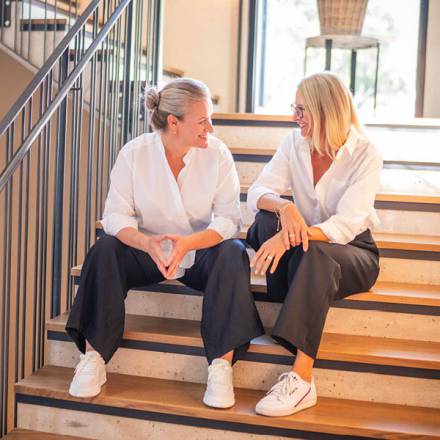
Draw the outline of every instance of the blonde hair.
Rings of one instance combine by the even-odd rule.
[[[323,72],[310,75],[302,80],[298,86],[298,91],[303,97],[305,109],[310,113],[313,121],[312,136],[312,142],[313,150],[317,151],[320,155],[326,155],[334,159],[339,148],[346,142],[350,128],[355,127],[360,133],[364,133],[364,129],[359,120],[350,90],[346,87],[338,76],[329,72]]]
[[[208,100],[212,99],[208,87],[201,81],[190,78],[179,78],[168,82],[160,91],[155,87],[150,87],[145,90],[145,104],[150,114],[150,120],[155,130],[165,130],[168,124],[167,119],[170,114],[175,116],[181,120],[184,116],[190,102]]]

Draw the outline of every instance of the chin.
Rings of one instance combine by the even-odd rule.
[[[208,146],[208,140],[203,140],[199,138],[197,141],[196,146],[199,148],[207,148]]]

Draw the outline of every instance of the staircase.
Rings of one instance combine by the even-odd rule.
[[[46,322],[48,345],[47,365],[16,385],[18,427],[91,438],[173,438],[189,436],[194,439],[249,438],[253,436],[268,438],[417,438],[439,438],[440,378],[440,245],[439,216],[440,198],[430,184],[438,182],[439,173],[432,181],[419,179],[415,193],[396,193],[388,186],[386,174],[391,168],[384,168],[382,187],[376,203],[383,225],[375,234],[382,257],[382,269],[378,282],[372,289],[335,302],[328,316],[315,370],[319,399],[316,407],[290,417],[266,418],[255,415],[253,408],[256,402],[280,374],[289,368],[293,358],[287,351],[267,338],[259,338],[252,343],[249,352],[233,369],[238,403],[231,410],[214,410],[202,404],[207,365],[199,332],[202,293],[188,288],[175,281],[168,281],[152,286],[142,286],[128,293],[126,304],[126,326],[122,346],[108,365],[109,379],[100,395],[89,400],[71,398],[67,391],[79,354],[64,332],[67,312]],[[258,130],[263,129],[275,145],[280,134],[279,128],[255,116],[250,130],[235,116],[218,115],[214,120],[217,135],[231,146],[242,184],[243,213],[246,220],[242,235],[252,220],[244,205],[245,190],[275,150],[259,146]],[[252,286],[265,327],[272,326],[281,305],[265,301],[265,279],[254,275]],[[422,167],[410,171],[410,165],[401,186],[428,171]],[[81,270],[80,266],[72,268],[71,275],[77,285]],[[430,163],[428,172],[437,173],[436,165]],[[395,161],[391,157],[384,165],[388,167]],[[97,221],[97,236],[101,227]]]
[[[237,404],[230,410],[216,410],[203,405],[202,400],[207,374],[207,365],[199,332],[202,293],[186,287],[174,280],[150,286],[141,286],[129,292],[126,302],[126,325],[122,345],[108,365],[108,380],[101,394],[92,399],[73,398],[66,392],[80,355],[64,330],[71,298],[62,299],[63,307],[49,307],[53,313],[40,313],[41,328],[45,325],[40,357],[34,368],[17,368],[15,391],[16,412],[15,429],[6,439],[144,439],[281,439],[285,438],[350,439],[368,438],[401,439],[440,438],[440,163],[438,157],[439,121],[396,126],[373,124],[368,126],[369,134],[381,151],[385,160],[376,207],[382,224],[374,233],[381,255],[381,274],[373,289],[335,302],[328,315],[315,369],[318,397],[318,406],[289,417],[267,418],[255,414],[254,405],[281,373],[288,370],[292,362],[291,354],[267,337],[254,339],[247,354],[233,367]],[[242,187],[241,196],[244,224],[242,238],[253,219],[244,204],[247,189],[273,154],[280,141],[293,127],[288,117],[217,114],[213,116],[215,134],[229,146],[234,156]],[[89,209],[87,222],[66,240],[71,248],[87,234],[90,245],[102,232],[99,218],[106,189],[105,185],[86,187],[85,192],[98,192],[97,210]],[[271,329],[281,305],[267,300],[265,278],[253,275],[251,282],[256,302],[265,327]],[[104,184],[109,171],[94,172],[97,158],[116,159],[98,142],[82,153],[90,159],[91,175],[85,179],[93,181],[103,173]],[[76,258],[63,257],[62,278],[78,286],[85,246]],[[132,88],[108,76],[108,92],[132,93]],[[105,122],[118,136],[124,132],[124,121],[114,117]],[[74,180],[65,191],[78,191],[80,175],[67,170],[66,177]],[[53,284],[41,284],[41,293],[54,306]],[[72,198],[64,202],[77,213],[71,219],[81,221],[81,211]],[[93,87],[85,87],[83,99],[92,110]],[[109,57],[96,49],[95,70]],[[81,55],[69,47],[68,57],[77,66]],[[7,227],[4,237],[15,242],[13,227]],[[13,301],[2,299],[2,309],[13,310]],[[84,66],[84,78],[90,77],[94,65]],[[415,140],[418,148],[404,149],[404,144]],[[18,311],[25,310],[23,297],[18,296]],[[23,358],[31,345],[22,343]],[[124,102],[124,95],[114,102],[115,108]],[[12,184],[8,183],[5,190],[12,194]],[[8,196],[0,201],[8,208]],[[54,246],[55,240],[49,239],[48,247]]]

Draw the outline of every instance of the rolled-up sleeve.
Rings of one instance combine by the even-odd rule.
[[[224,146],[219,152],[220,156],[218,178],[218,182],[214,199],[212,220],[207,228],[215,231],[222,236],[224,240],[231,238],[237,235],[240,230],[242,223],[240,204],[240,185],[239,180],[232,155],[228,149]]]
[[[110,187],[105,205],[102,222],[104,230],[107,234],[115,236],[122,228],[131,227],[138,230],[138,222],[135,216],[135,212],[133,196],[133,187],[132,168],[126,153],[122,149],[111,172],[110,181]]]
[[[380,185],[380,174],[383,164],[382,157],[376,152],[364,161],[352,178],[352,180],[339,201],[336,209],[336,213],[323,222],[312,226],[319,227],[329,239],[330,243],[346,244],[353,240],[362,230],[365,224],[365,220],[369,217],[374,206],[375,197]]]
[[[274,194],[280,196],[291,187],[291,172],[289,162],[289,151],[291,147],[292,138],[290,136],[285,139],[272,158],[265,166],[257,179],[251,186],[248,191],[247,198],[247,206],[250,211],[255,214],[258,210],[257,205],[260,198],[266,194]]]

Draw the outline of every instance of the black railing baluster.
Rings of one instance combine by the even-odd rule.
[[[91,207],[92,185],[93,162],[95,139],[95,108],[96,68],[97,56],[96,52],[91,61],[90,82],[89,94],[90,98],[89,127],[88,144],[87,173],[86,195],[85,224],[85,232],[84,247],[86,253],[89,248],[91,241],[90,237],[91,221]],[[98,14],[95,10],[93,26],[93,36],[96,36],[98,24]]]
[[[30,170],[31,164],[30,151],[26,158],[26,184],[25,207],[25,234],[24,241],[25,245],[24,250],[24,263],[25,269],[24,273],[23,292],[24,292],[23,299],[22,324],[22,370],[21,379],[23,379],[25,374],[26,333],[27,301],[27,284],[28,262],[28,249],[29,227],[28,229],[29,221],[29,201],[30,179]],[[30,131],[32,122],[33,98],[29,98],[29,106],[27,126],[27,134]]]
[[[12,229],[12,202],[13,180],[11,179],[6,186],[5,195],[5,209],[7,216],[7,224],[5,228],[7,230],[6,241],[6,250],[5,254],[6,258],[5,271],[4,270],[6,296],[5,301],[6,321],[4,337],[5,341],[4,347],[6,354],[6,363],[4,369],[5,384],[4,392],[5,396],[4,401],[4,422],[6,427],[8,422],[9,398],[9,379],[10,331],[10,321],[11,315],[10,311],[11,299],[11,263]],[[7,162],[11,160],[14,142],[14,134],[15,124],[14,122],[8,130],[8,140],[6,144],[6,152]]]
[[[60,106],[57,113],[57,143],[55,165],[55,181],[54,185],[55,191],[53,209],[54,214],[53,223],[53,233],[52,274],[52,283],[51,316],[52,318],[59,315],[61,308],[62,252],[63,213],[64,207],[64,179],[65,157],[66,131],[67,109],[67,96]],[[67,48],[59,62],[61,67],[59,81],[61,86],[67,77],[69,58],[69,51]]]

